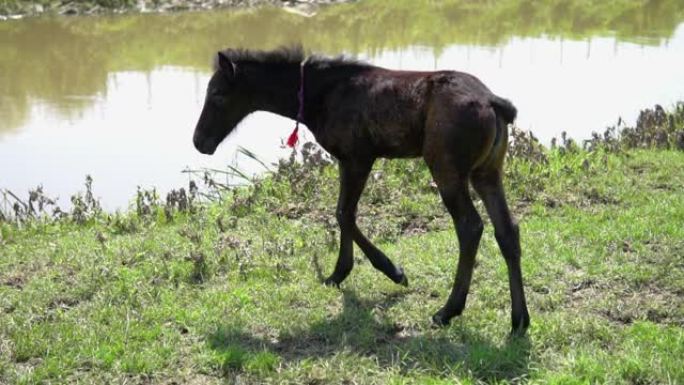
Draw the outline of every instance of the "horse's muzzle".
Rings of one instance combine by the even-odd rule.
[[[204,137],[203,135],[199,135],[198,135],[197,131],[193,137],[193,142],[196,149],[202,154],[211,155],[215,152],[218,145],[218,141],[211,137]]]

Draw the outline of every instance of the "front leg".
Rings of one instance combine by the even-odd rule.
[[[325,281],[326,285],[338,286],[349,274],[353,267],[353,241],[355,226],[355,216],[358,202],[364,187],[374,161],[372,158],[368,160],[350,160],[340,161],[340,192],[336,211],[336,215],[340,230],[340,246],[338,259],[333,272]]]
[[[340,253],[333,274],[324,282],[328,285],[338,286],[348,275],[353,267],[353,241],[359,246],[374,267],[382,272],[393,281],[404,286],[408,286],[408,281],[401,267],[396,266],[388,257],[365,237],[356,224],[356,216],[357,205],[372,167],[373,160],[364,161],[340,162],[340,195],[337,210],[337,218],[341,232]]]

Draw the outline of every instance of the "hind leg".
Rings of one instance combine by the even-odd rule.
[[[427,119],[423,153],[424,158],[438,187],[442,199],[453,220],[459,242],[459,259],[455,278],[451,292],[446,303],[432,318],[437,325],[446,325],[455,316],[460,315],[465,306],[474,268],[476,255],[483,230],[483,222],[473,204],[469,191],[469,177],[472,169],[485,159],[491,148],[496,135],[495,116],[487,101],[469,97],[457,97],[449,93],[446,98],[434,103],[431,113]]]
[[[456,275],[451,292],[446,303],[438,312],[433,315],[433,322],[438,325],[447,325],[452,318],[461,314],[464,308],[472,277],[477,251],[483,230],[483,224],[481,218],[475,208],[469,194],[467,174],[465,175],[453,170],[453,172],[443,173],[432,171],[444,203],[452,217],[459,242],[459,257]]]
[[[494,226],[496,239],[507,265],[512,306],[511,316],[512,326],[512,334],[524,334],[529,325],[530,321],[525,298],[520,262],[521,252],[518,226],[514,221],[508,208],[499,171],[494,171],[483,174],[474,174],[472,178],[473,185],[483,201]]]

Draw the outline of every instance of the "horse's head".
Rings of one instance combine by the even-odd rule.
[[[204,106],[194,132],[193,141],[197,150],[204,154],[213,154],[218,146],[244,117],[250,112],[247,98],[240,90],[236,77],[236,66],[227,56],[219,51],[217,59],[216,71],[211,78],[208,85]]]

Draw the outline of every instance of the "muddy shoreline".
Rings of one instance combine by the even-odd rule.
[[[139,0],[135,1],[119,0],[64,1],[24,1],[0,0],[0,20],[9,20],[32,16],[49,15],[86,15],[132,13],[159,13],[208,10],[238,8],[242,9],[266,6],[282,7],[294,12],[312,16],[321,6],[350,2],[355,0]]]

